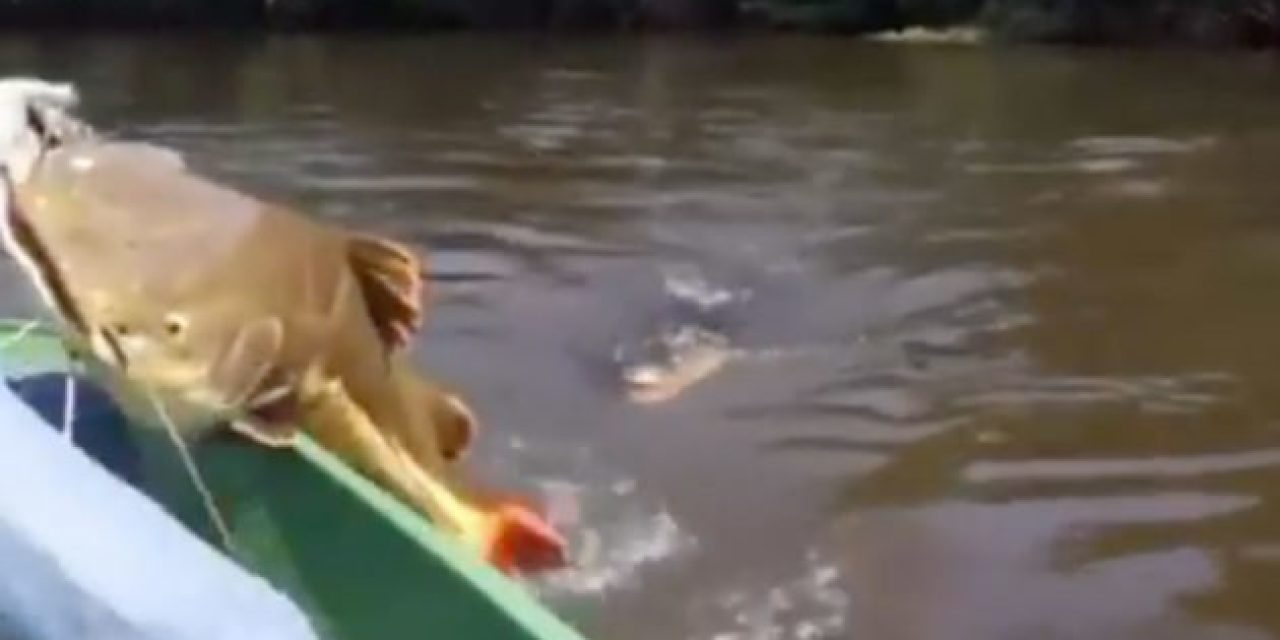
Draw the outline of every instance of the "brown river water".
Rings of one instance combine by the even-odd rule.
[[[489,474],[543,494],[574,542],[576,568],[534,585],[545,599],[595,639],[816,640],[1250,639],[1280,637],[1280,59],[1251,54],[934,47],[791,38],[545,40],[519,36],[176,38],[59,36],[0,41],[4,71],[79,81],[92,119],[107,130],[177,146],[202,170],[338,222],[397,236],[428,251],[438,278],[432,315],[418,352],[424,365],[465,389],[488,424],[476,463]],[[716,332],[731,353],[719,372],[665,403],[635,405],[623,393],[620,362],[648,358],[641,344],[676,328]],[[34,307],[7,265],[0,280],[0,312],[30,314]]]

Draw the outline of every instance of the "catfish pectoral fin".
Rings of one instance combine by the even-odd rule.
[[[279,381],[271,379],[276,372],[275,365],[284,339],[282,322],[276,317],[259,318],[247,323],[236,332],[227,348],[219,353],[210,372],[209,383],[212,388],[220,391],[229,404],[251,403],[258,399],[253,396],[262,394],[264,389]]]
[[[261,445],[272,448],[288,448],[296,445],[299,429],[290,424],[251,421],[242,419],[231,421],[229,425],[232,431],[244,436]]]

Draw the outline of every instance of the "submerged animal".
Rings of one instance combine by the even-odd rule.
[[[268,446],[290,446],[303,424],[316,439],[507,571],[530,572],[563,563],[564,542],[540,516],[519,501],[477,493],[456,464],[475,435],[476,418],[460,397],[420,375],[407,356],[407,346],[421,325],[423,284],[418,256],[393,241],[340,229],[218,184],[189,171],[179,154],[150,144],[103,139],[83,128],[58,136],[58,121],[5,93],[0,82],[0,116],[19,108],[43,144],[33,160],[20,149],[0,150],[6,168],[0,198],[0,236],[65,330],[66,337],[134,421],[150,424],[173,423],[184,439],[193,441],[224,424]]]
[[[739,354],[729,339],[737,325],[733,312],[751,294],[749,289],[730,290],[707,279],[702,267],[690,264],[671,264],[662,266],[662,300],[646,320],[645,314],[636,314],[642,322],[642,339],[622,339],[614,349],[613,358],[618,368],[625,395],[632,403],[652,405],[671,401],[715,374]]]
[[[628,356],[640,361],[622,366],[622,376],[628,400],[638,404],[659,404],[673,399],[721,369],[733,354],[728,340],[721,334],[688,325],[665,331],[642,343],[641,356],[626,354],[620,348],[614,357],[621,360]]]

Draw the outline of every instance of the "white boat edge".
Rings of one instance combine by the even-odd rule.
[[[145,495],[119,479],[73,445],[5,385],[0,385],[0,568],[0,637],[21,640],[68,640],[86,638],[121,640],[316,640],[315,632],[296,603],[197,537]]]

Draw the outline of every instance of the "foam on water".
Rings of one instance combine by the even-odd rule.
[[[696,633],[692,637],[701,640],[813,640],[841,637],[847,626],[851,599],[842,582],[838,567],[818,551],[810,549],[798,574],[776,582],[761,581],[758,576],[742,581],[748,586],[736,585],[727,587],[693,603],[694,617],[701,620],[702,625],[714,629]]]
[[[618,590],[639,586],[647,568],[657,564],[674,561],[697,547],[697,540],[686,531],[661,501],[645,495],[635,480],[600,463],[590,449],[542,442],[532,443],[512,437],[498,456],[509,470],[533,485],[544,502],[551,522],[567,538],[570,555],[569,567],[539,577],[529,585],[542,597],[559,604],[586,597],[596,600]]]
[[[703,311],[709,311],[737,301],[741,301],[750,297],[751,293],[749,289],[735,290],[713,284],[699,268],[691,265],[666,265],[662,270],[664,292],[674,300],[694,305]]]

